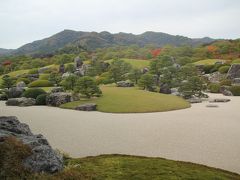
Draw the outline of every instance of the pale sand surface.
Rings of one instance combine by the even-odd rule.
[[[83,112],[42,106],[24,107],[9,107],[5,106],[4,102],[0,102],[0,115],[13,115],[18,117],[20,121],[28,124],[34,133],[41,133],[47,138],[53,147],[68,153],[74,157],[81,157],[94,155],[119,153],[120,154],[139,155],[157,157],[162,157],[170,159],[194,162],[228,170],[240,173],[240,97],[229,97],[233,100],[227,103],[217,103],[219,108],[209,108],[205,107],[207,102],[199,104],[193,104],[191,108],[180,110],[167,112],[139,114],[117,114],[94,112]],[[223,97],[220,95],[210,95],[217,97]]]

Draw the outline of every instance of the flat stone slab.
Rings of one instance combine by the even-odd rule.
[[[84,111],[96,111],[97,109],[97,105],[94,103],[88,103],[86,104],[80,105],[75,108],[75,110]]]
[[[221,98],[217,98],[209,100],[210,103],[222,102],[226,103],[224,102],[229,102],[230,100],[231,99]]]
[[[202,103],[202,99],[188,99],[187,101],[190,103]]]
[[[215,108],[220,107],[218,105],[214,104],[209,104],[205,106],[211,108]]]

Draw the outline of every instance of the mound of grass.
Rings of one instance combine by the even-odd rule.
[[[224,62],[223,63],[227,62],[227,60],[213,59],[207,59],[205,60],[201,60],[194,63],[196,65],[213,65],[218,62],[222,62],[220,63]]]
[[[50,76],[50,74],[40,74],[39,76],[39,80],[48,80]]]
[[[81,104],[90,103],[96,103],[98,107],[97,107],[99,111],[103,112],[120,113],[133,113],[154,112],[158,112],[174,110],[186,108],[190,107],[190,104],[181,98],[176,96],[163,94],[140,90],[133,88],[124,88],[116,87],[102,86],[101,89],[103,93],[103,96],[93,99],[87,100],[89,99],[67,103],[59,106],[63,108],[73,109],[77,106]]]
[[[150,63],[150,61],[148,60],[131,59],[123,58],[125,59],[121,59],[128,63],[132,65],[133,68],[136,68],[141,69],[147,67],[149,67]],[[105,62],[107,62],[111,63],[112,61],[113,60],[108,60]]]
[[[23,97],[32,98],[36,99],[37,97],[38,96],[42,94],[46,94],[46,93],[43,89],[37,88],[29,88],[31,89],[26,89],[28,90],[24,91],[22,95]]]
[[[27,86],[30,87],[50,87],[54,85],[50,82],[51,81],[46,80],[37,80],[32,82]]]
[[[219,68],[218,71],[222,74],[227,73],[230,67],[231,66],[223,66]]]
[[[240,59],[235,59],[237,60],[234,60],[230,63],[233,64],[240,64]]]
[[[77,170],[83,173],[87,173],[92,174],[92,179],[116,179],[121,180],[125,179],[129,180],[144,179],[152,179],[175,180],[184,180],[188,179],[201,180],[211,180],[215,179],[224,180],[236,180],[240,178],[240,176],[236,174],[222,170],[208,167],[191,163],[169,160],[161,158],[152,158],[132,156],[120,155],[101,155],[103,156],[81,158],[79,159],[70,159],[67,165],[72,167],[75,166],[75,170]]]

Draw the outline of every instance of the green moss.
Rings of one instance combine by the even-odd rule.
[[[116,87],[102,86],[101,89],[103,93],[103,96],[98,98],[88,100],[84,100],[67,103],[59,106],[63,108],[73,109],[77,106],[81,104],[88,103],[97,103],[97,107],[99,111],[103,112],[122,113],[129,113],[152,112],[157,112],[173,110],[181,109],[190,107],[190,104],[181,98],[176,96],[157,93],[141,90],[134,88],[124,88]]]
[[[211,83],[208,87],[211,93],[219,93],[220,91],[220,84],[215,83]]]
[[[132,65],[133,68],[136,68],[141,69],[147,67],[149,67],[150,63],[150,61],[148,60],[131,59],[124,58],[121,60],[123,60],[128,63]],[[107,62],[111,63],[112,61],[113,60],[108,60],[105,62]]]
[[[51,81],[46,80],[37,80],[32,82],[27,86],[30,87],[50,87],[54,85],[50,82]]]
[[[222,66],[217,70],[222,74],[223,74],[227,73],[230,67],[231,66]]]
[[[39,79],[40,80],[48,80],[50,76],[50,74],[40,74]]]
[[[33,98],[36,99],[37,97],[38,96],[42,94],[46,94],[46,93],[43,89],[37,88],[29,88],[31,89],[27,89],[26,92],[25,90],[22,96],[25,97],[29,98]]]

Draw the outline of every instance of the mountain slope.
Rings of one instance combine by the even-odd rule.
[[[187,37],[181,36],[176,36],[164,33],[158,32],[153,32],[149,31],[139,35],[135,35],[130,33],[122,33],[112,34],[108,32],[104,31],[99,33],[95,32],[85,32],[79,31],[65,30],[50,37],[27,44],[13,51],[12,54],[18,55],[23,54],[42,54],[53,53],[58,50],[67,46],[77,46],[89,50],[95,50],[96,48],[100,48],[109,47],[115,45],[129,45],[136,44],[142,46],[149,44],[154,44],[159,47],[161,47],[168,44],[176,46],[185,45],[197,45],[214,41],[214,40],[210,38],[206,38],[192,39]]]

